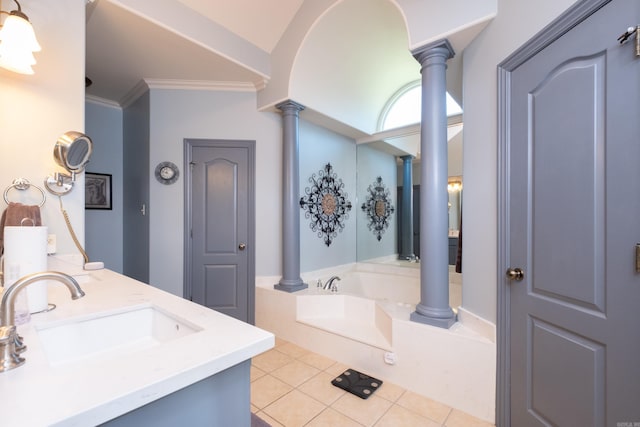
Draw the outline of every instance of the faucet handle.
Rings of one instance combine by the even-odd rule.
[[[24,340],[22,336],[21,336],[16,332],[14,337],[15,351],[18,355],[24,352],[27,348],[26,344],[24,344]]]
[[[15,325],[0,326],[0,372],[8,371],[24,364],[25,359],[19,356],[18,355],[15,350],[15,342],[17,334]]]

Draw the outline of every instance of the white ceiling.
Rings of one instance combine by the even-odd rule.
[[[304,0],[212,0],[208,1],[198,0],[177,0],[181,3],[213,21],[218,23],[230,31],[247,40],[270,54],[287,27],[302,4]]]
[[[213,51],[129,10],[127,0],[87,0],[86,52],[86,75],[93,83],[87,90],[87,95],[121,103],[141,80],[188,82],[195,84],[224,83],[240,86],[245,83],[250,88],[260,87],[266,77],[262,73],[241,65],[236,61]],[[267,56],[271,52],[300,7],[302,0],[175,0],[210,21],[212,27],[217,25],[253,45]]]

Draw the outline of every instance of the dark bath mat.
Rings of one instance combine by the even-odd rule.
[[[382,385],[382,381],[364,374],[352,369],[347,369],[347,370],[333,380],[332,379],[332,384],[363,399],[367,399],[370,396]]]

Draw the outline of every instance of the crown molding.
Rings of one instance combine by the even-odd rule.
[[[119,102],[123,109],[129,106],[134,103],[137,99],[149,90],[149,86],[147,84],[144,79],[138,82]]]
[[[265,88],[267,84],[268,80],[264,79],[254,82],[224,81],[188,80],[162,79],[148,79],[143,79],[130,90],[121,100],[119,104],[122,108],[126,108],[147,91],[151,89],[190,90],[213,91],[256,92]]]
[[[120,109],[122,108],[120,104],[112,100],[107,99],[99,97],[92,95],[85,94],[85,102],[86,102],[111,108],[116,108]]]
[[[256,92],[256,84],[249,82],[223,81],[182,80],[162,79],[144,79],[149,89],[173,89],[196,90],[232,91],[247,91]]]

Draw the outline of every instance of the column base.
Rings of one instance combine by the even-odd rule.
[[[456,315],[451,309],[451,316],[447,317],[436,317],[422,314],[417,311],[412,312],[410,315],[410,320],[414,322],[425,324],[442,328],[449,329],[452,325],[456,323],[457,319]]]
[[[274,285],[274,289],[287,292],[294,292],[308,288],[308,284],[304,283],[301,279],[296,281],[286,280],[282,280],[277,284]]]
[[[400,260],[412,262],[419,262],[419,261],[418,257],[414,254],[406,255],[401,254],[398,256],[398,260]]]

